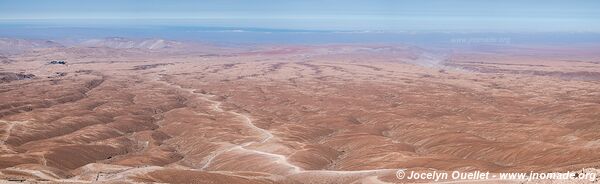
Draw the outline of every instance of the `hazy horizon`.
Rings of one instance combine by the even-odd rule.
[[[366,31],[411,32],[445,31],[450,32],[589,32],[600,33],[599,14],[600,2],[587,0],[569,1],[517,1],[513,0],[497,2],[465,0],[431,1],[389,1],[385,0],[367,1],[336,1],[332,0],[322,1],[272,1],[262,0],[249,2],[240,0],[212,1],[169,1],[153,0],[141,2],[129,0],[87,1],[62,0],[54,1],[24,0],[26,1],[0,1],[0,20],[1,24],[37,21],[58,25],[64,24],[94,26],[98,27],[119,25],[138,26],[174,26],[178,25],[216,27],[236,27],[278,29]]]
[[[313,184],[361,183],[368,184],[411,183],[597,183],[600,173],[600,23],[600,0],[313,0],[0,0],[0,183],[154,183]]]

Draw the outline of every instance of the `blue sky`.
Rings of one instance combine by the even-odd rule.
[[[5,0],[0,0],[0,20],[29,19],[45,19],[52,20],[77,19],[84,23],[88,20],[109,19],[136,24],[163,22],[168,23],[194,24],[205,26],[255,27],[293,29],[363,30],[434,31],[516,31],[570,32],[600,32],[600,1],[594,0],[507,0],[497,1],[475,0],[292,0],[172,0]],[[151,21],[159,18],[163,21]],[[173,21],[163,19],[179,19]]]

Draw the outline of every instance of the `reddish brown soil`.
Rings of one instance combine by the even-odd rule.
[[[229,49],[229,53],[205,54],[98,48],[54,48],[9,57],[12,62],[1,65],[1,72],[34,74],[35,78],[3,82],[0,86],[0,174],[1,179],[23,179],[65,182],[109,181],[132,182],[204,183],[355,183],[403,182],[394,177],[397,168],[404,168],[416,170],[516,172],[543,171],[566,171],[600,167],[600,64],[594,52],[582,52],[576,56],[512,50],[508,53],[459,52],[434,65],[422,65],[420,58],[424,51],[413,47],[336,45],[332,46],[301,46],[247,50]],[[57,57],[66,58],[68,65],[47,65],[48,61]]]

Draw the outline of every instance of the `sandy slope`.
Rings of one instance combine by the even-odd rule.
[[[375,183],[428,182],[399,180],[395,176],[397,169],[403,168],[415,170],[517,172],[542,171],[568,171],[600,167],[598,121],[600,86],[596,78],[600,65],[593,62],[598,56],[582,50],[579,55],[540,52],[524,53],[517,51],[489,53],[463,51],[440,55],[412,47],[369,45],[332,45],[328,46],[290,46],[234,49],[228,48],[228,53],[206,54],[153,50],[101,48],[57,48],[10,56],[13,62],[0,66],[2,72],[21,72],[34,74],[37,78],[3,83],[0,89],[0,136],[2,143],[0,154],[0,174],[3,179],[23,179],[71,182],[113,181],[187,183]],[[47,61],[56,57],[67,58],[69,65],[48,65]],[[499,181],[468,181],[494,183]]]

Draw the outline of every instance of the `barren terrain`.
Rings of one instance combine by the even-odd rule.
[[[43,47],[1,57],[0,73],[0,177],[4,180],[30,180],[83,183],[97,181],[108,182],[221,183],[380,183],[425,182],[398,180],[395,175],[398,168],[413,170],[516,172],[543,171],[575,171],[584,168],[600,168],[600,57],[598,47],[586,46],[574,49],[515,46],[489,52],[469,50],[431,51],[416,47],[399,45],[360,45],[266,46],[227,48],[206,45],[195,52],[168,46],[166,41],[143,42],[139,48],[132,41],[124,45],[95,40],[85,44],[102,43],[101,47]],[[48,64],[53,60],[65,60],[67,64]]]

